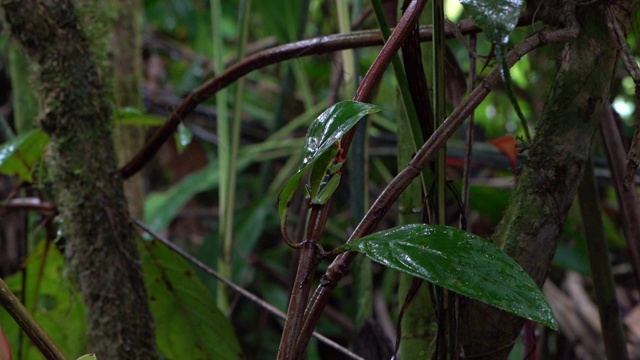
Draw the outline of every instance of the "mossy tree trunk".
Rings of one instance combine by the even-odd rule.
[[[150,359],[157,358],[152,317],[148,305],[136,244],[137,235],[130,220],[123,191],[123,183],[118,171],[112,137],[112,120],[111,95],[108,89],[108,76],[102,68],[82,24],[88,24],[91,20],[80,21],[76,7],[70,0],[46,1],[25,0],[21,1],[1,0],[2,9],[11,33],[37,68],[34,86],[41,105],[40,125],[52,137],[47,159],[50,176],[66,242],[65,255],[71,275],[77,282],[87,308],[90,343],[89,351],[96,352],[99,359]],[[81,10],[87,11],[87,4]]]
[[[565,46],[558,58],[560,62],[555,79],[520,179],[506,212],[492,240],[518,262],[540,286],[544,283],[550,263],[554,256],[557,243],[583,173],[593,139],[601,117],[602,106],[609,103],[609,91],[617,58],[617,48],[609,33],[605,20],[606,6],[577,6],[576,14],[580,29],[579,37]],[[484,304],[469,301],[463,310],[460,321],[460,334],[466,358],[506,359],[525,320]],[[624,25],[628,25],[629,17],[635,13],[636,9],[625,9],[619,13]],[[556,13],[562,13],[562,4],[555,8]],[[614,5],[611,9],[621,9]]]

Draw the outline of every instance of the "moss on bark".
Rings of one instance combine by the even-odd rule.
[[[117,169],[111,130],[112,109],[103,69],[99,66],[100,56],[94,57],[91,44],[83,30],[73,3],[67,0],[41,2],[30,0],[23,1],[1,0],[1,4],[12,35],[20,44],[37,69],[34,86],[41,103],[40,125],[49,133],[51,140],[48,162],[56,200],[63,223],[62,229],[66,239],[65,254],[72,277],[77,281],[87,308],[90,343],[90,351],[95,351],[100,359],[157,359],[152,317],[148,305],[136,244],[137,235],[130,220],[123,192],[122,180]]]

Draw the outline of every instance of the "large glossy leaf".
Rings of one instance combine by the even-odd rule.
[[[551,309],[537,285],[515,261],[493,245],[474,235],[453,227],[419,224],[412,224],[379,232],[353,241],[345,245],[346,249],[362,252],[375,261],[387,266],[428,281],[471,298],[478,300],[525,318],[539,322],[557,330],[558,326]]]
[[[49,136],[41,130],[33,130],[1,145],[0,148],[0,173],[11,176],[15,176],[24,181],[33,182],[33,168],[42,157],[45,148],[49,142]]]
[[[462,5],[472,18],[484,31],[489,40],[497,44],[505,44],[509,41],[509,36],[517,24],[518,20],[524,1],[522,0],[461,0]]]
[[[179,256],[157,242],[147,242],[141,256],[143,265],[150,306],[153,312],[156,325],[156,336],[158,347],[166,359],[242,359],[242,352],[230,321],[219,311],[212,296],[189,265]]]
[[[311,167],[318,158],[356,124],[361,119],[365,116],[379,111],[380,109],[374,105],[353,101],[343,101],[332,106],[315,119],[310,126],[305,141],[303,159],[296,172],[287,182],[281,191],[278,200],[278,212],[283,222],[286,209],[294,194],[302,177]]]

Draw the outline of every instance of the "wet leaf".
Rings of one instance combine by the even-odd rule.
[[[178,153],[182,153],[187,146],[191,143],[193,135],[191,131],[182,123],[178,125],[178,130],[175,137],[176,142],[176,146]]]
[[[332,106],[315,119],[310,126],[305,141],[303,159],[296,172],[287,182],[281,191],[278,198],[278,212],[283,222],[284,220],[284,215],[289,204],[302,177],[311,167],[318,158],[337,141],[338,141],[361,119],[365,116],[380,111],[378,107],[373,105],[354,101],[343,101]]]
[[[525,1],[519,0],[460,0],[466,12],[468,12],[476,24],[482,28],[490,41],[499,44],[505,44],[509,41],[509,36],[517,24],[519,16]]]
[[[144,207],[145,221],[150,227],[156,231],[162,231],[169,225],[176,215],[191,198],[198,193],[217,188],[219,181],[218,162],[211,162],[204,168],[194,172],[182,179],[179,183],[164,191],[153,192],[147,197]]]
[[[45,147],[49,144],[49,136],[41,130],[34,130],[17,137],[10,141],[5,143],[0,146],[0,173],[11,176],[17,176],[21,181],[33,182],[33,174],[34,167],[43,156]]]
[[[443,287],[517,315],[546,325],[557,331],[558,326],[551,309],[537,285],[515,261],[493,245],[474,235],[453,227],[419,224],[412,224],[379,232],[353,241],[345,245],[346,249],[364,253],[373,260],[387,266]]]

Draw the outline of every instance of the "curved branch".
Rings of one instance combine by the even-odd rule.
[[[217,77],[210,80],[189,94],[184,100],[172,113],[163,126],[158,129],[147,143],[120,171],[123,178],[129,178],[140,170],[155,154],[164,142],[168,140],[183,119],[200,104],[241,77],[255,70],[284,61],[300,57],[320,54],[347,49],[383,45],[383,40],[378,30],[368,30],[344,34],[338,34],[305,40],[279,46],[256,53],[244,59],[226,70]],[[457,24],[456,29],[448,28],[445,35],[449,38],[454,37],[456,32],[464,34],[477,33],[481,31],[471,20],[464,20]],[[430,41],[432,37],[432,30],[430,26],[421,26],[420,31],[420,41]]]

